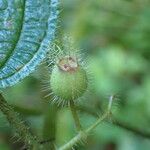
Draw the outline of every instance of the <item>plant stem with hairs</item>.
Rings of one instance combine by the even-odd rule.
[[[59,150],[68,150],[70,149],[81,141],[86,140],[88,135],[89,135],[89,133],[93,131],[101,122],[108,118],[111,113],[112,101],[113,103],[114,96],[110,96],[109,101],[108,107],[106,112],[100,117],[99,116],[98,120],[94,123],[88,128],[84,130],[80,131],[79,132],[78,134],[67,143],[58,149]]]
[[[23,140],[26,146],[28,146],[28,149],[32,149],[33,147],[37,147],[38,143],[36,139],[30,132],[29,128],[19,116],[19,114],[15,112],[12,106],[8,104],[2,95],[1,93],[0,95],[0,109],[4,115],[5,115],[7,119],[10,124],[15,130],[19,139]]]
[[[113,126],[114,125],[122,129],[129,131],[138,136],[145,138],[150,139],[150,132],[145,130],[140,129],[135,126],[133,126],[128,123],[126,123],[122,121],[117,118],[116,119],[113,113],[112,115],[112,119],[113,121],[111,122]],[[85,106],[80,105],[76,106],[76,109],[80,111],[81,112],[88,114],[96,118],[98,118],[98,114],[97,113],[94,109],[90,109],[90,108],[86,106]]]

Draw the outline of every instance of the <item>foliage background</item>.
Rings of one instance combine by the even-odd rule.
[[[58,35],[68,34],[72,36],[81,52],[89,59],[89,68],[92,77],[90,87],[90,91],[83,100],[78,103],[87,106],[91,110],[99,114],[103,111],[108,101],[108,96],[111,94],[116,94],[117,98],[115,102],[115,106],[113,110],[115,118],[124,124],[147,133],[150,133],[150,71],[149,67],[150,65],[150,17],[149,0],[70,0],[62,0],[62,9],[60,19],[60,26],[58,30]],[[31,126],[31,130],[37,134],[42,138],[45,134],[56,130],[45,127],[44,120],[48,120],[43,117],[51,109],[50,102],[50,98],[44,98],[45,92],[42,92],[42,88],[45,69],[42,65],[32,75],[13,87],[9,88],[4,91],[4,94],[8,102],[12,104],[16,110],[20,112],[23,117],[25,117],[27,123]],[[149,150],[150,146],[150,140],[107,122],[100,125],[88,139],[86,146],[81,145],[76,148],[82,150]],[[50,120],[56,120],[57,124],[56,131],[56,141],[57,145],[61,145],[75,135],[75,131],[73,121],[68,108],[59,108],[57,115],[53,114],[49,119]],[[0,150],[16,150],[22,148],[22,143],[17,141],[13,131],[8,124],[4,116],[0,112]],[[82,124],[86,127],[92,123],[95,119],[94,117],[82,112],[80,114]]]

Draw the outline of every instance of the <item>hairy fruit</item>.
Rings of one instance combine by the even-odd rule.
[[[66,56],[58,60],[52,71],[51,78],[51,88],[54,94],[58,97],[64,100],[74,100],[82,96],[86,90],[88,81],[87,80],[87,76],[86,72],[83,68],[83,67],[78,64],[78,61],[76,57],[72,56]]]

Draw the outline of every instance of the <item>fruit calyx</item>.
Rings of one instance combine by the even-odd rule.
[[[79,67],[77,58],[74,56],[70,56],[68,55],[58,60],[57,65],[59,68],[61,70],[65,72],[73,72],[77,70],[78,68]]]

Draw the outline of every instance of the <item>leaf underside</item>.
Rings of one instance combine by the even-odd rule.
[[[49,45],[54,38],[58,13],[57,6],[58,8],[58,0],[4,0],[0,0],[0,87],[1,89],[15,84],[35,70],[35,68],[45,57],[48,50]]]

